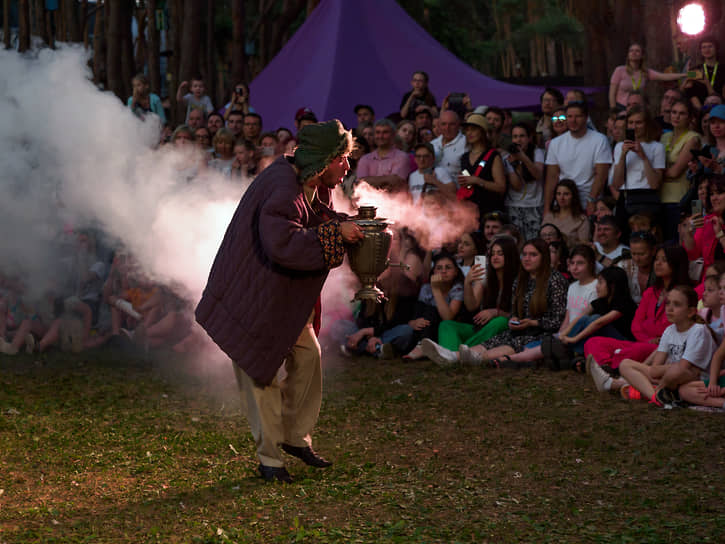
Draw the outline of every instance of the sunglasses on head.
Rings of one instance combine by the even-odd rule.
[[[656,239],[652,233],[648,231],[635,231],[630,234],[630,239],[637,239],[645,241],[653,245],[656,243]]]

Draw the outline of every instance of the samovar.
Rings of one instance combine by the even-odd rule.
[[[390,224],[383,218],[376,218],[376,206],[361,206],[358,210],[358,215],[351,218],[362,230],[364,234],[364,238],[356,244],[349,246],[347,250],[350,266],[363,285],[355,294],[354,300],[380,302],[386,298],[383,293],[376,285],[377,278],[390,264],[388,258],[392,240],[392,233],[388,228]]]

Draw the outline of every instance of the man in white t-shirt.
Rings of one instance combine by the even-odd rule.
[[[625,245],[620,243],[621,231],[613,216],[605,216],[600,218],[595,227],[595,240],[594,244],[597,254],[597,262],[604,267],[613,265],[626,256],[629,256],[629,248]]]
[[[609,168],[612,162],[612,155],[606,136],[587,128],[588,106],[583,102],[572,102],[566,108],[568,132],[551,140],[546,157],[547,172],[545,188],[544,215],[550,213],[555,186],[560,179],[571,179],[575,182],[579,190],[582,206],[589,214],[593,213],[595,200],[601,195],[605,185]]]
[[[454,196],[456,189],[456,183],[445,168],[439,167],[433,168],[435,160],[435,154],[433,146],[429,143],[420,143],[414,147],[415,159],[418,169],[412,172],[408,178],[408,189],[414,203],[418,203],[422,193],[426,192],[439,191]]]
[[[430,142],[435,149],[436,161],[436,165],[445,168],[448,172],[451,178],[455,180],[460,172],[460,160],[466,149],[466,139],[460,130],[460,120],[457,113],[451,110],[446,110],[441,113],[439,119],[439,129],[442,134]]]

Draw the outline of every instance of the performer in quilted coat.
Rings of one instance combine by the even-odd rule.
[[[260,474],[265,480],[291,482],[278,446],[312,466],[323,467],[332,465],[311,449],[310,433],[319,415],[322,387],[320,347],[316,337],[320,319],[319,295],[329,270],[342,264],[346,244],[361,240],[364,235],[357,225],[332,209],[331,192],[349,170],[348,155],[352,148],[352,137],[338,120],[304,126],[300,132],[294,156],[281,156],[260,174],[245,193],[229,225],[209,275],[208,282],[196,311],[196,319],[233,362],[246,414],[257,448]],[[285,372],[277,374],[283,364]]]

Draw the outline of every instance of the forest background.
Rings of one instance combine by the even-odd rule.
[[[214,104],[226,103],[232,86],[239,82],[250,82],[270,62],[321,0],[3,0],[3,35],[6,48],[16,48],[22,52],[38,46],[54,47],[57,41],[82,43],[92,51],[91,66],[95,82],[124,100],[131,95],[131,78],[138,72],[148,73],[152,91],[171,100],[172,117],[177,113],[174,92],[179,83],[201,73]],[[594,86],[606,85],[613,67],[624,63],[629,44],[636,41],[645,47],[648,65],[660,71],[675,65],[682,53],[675,46],[676,13],[688,0],[517,0],[397,0],[400,5],[439,42],[464,61],[487,75],[516,83]],[[725,25],[720,0],[699,0],[706,10],[709,33],[722,36]]]

